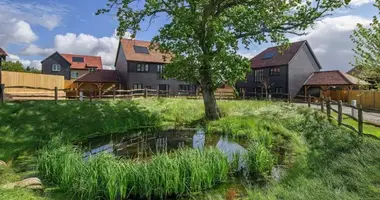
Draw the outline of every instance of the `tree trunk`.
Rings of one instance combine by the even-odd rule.
[[[209,120],[216,120],[220,118],[221,117],[221,113],[216,103],[216,101],[213,89],[211,87],[203,86],[202,88],[201,86],[203,98],[204,101],[205,111],[206,118]]]

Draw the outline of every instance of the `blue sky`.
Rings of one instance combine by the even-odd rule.
[[[40,67],[40,61],[53,52],[86,54],[102,56],[104,66],[111,69],[116,55],[118,41],[114,34],[118,23],[114,15],[110,14],[96,16],[95,12],[100,8],[104,8],[107,0],[0,0],[0,46],[11,55],[9,60],[20,60],[25,66]],[[357,23],[368,25],[372,19],[372,16],[377,15],[378,11],[372,6],[374,0],[353,0],[349,8],[336,11],[333,15],[326,18],[307,31],[311,34],[304,36],[288,36],[293,41],[307,39],[315,52],[324,70],[339,69],[345,71],[350,69],[349,62],[353,60],[353,54],[351,50],[354,46],[350,41],[349,36],[355,28]],[[137,33],[137,39],[144,40],[149,40],[159,31],[157,31],[166,21],[165,17],[161,17],[152,24],[147,31]],[[252,44],[249,51],[241,47],[239,54],[250,58],[272,44],[266,44],[260,45]]]

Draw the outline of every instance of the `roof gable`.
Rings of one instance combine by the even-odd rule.
[[[68,54],[61,54],[70,64],[71,65],[70,68],[77,69],[82,69],[93,68],[102,69],[102,61],[100,56],[90,56],[86,55]],[[81,57],[83,58],[83,62],[73,62],[73,57]]]
[[[0,46],[0,56],[8,56],[8,55]]]
[[[127,60],[128,61],[150,62],[155,63],[169,63],[171,59],[169,55],[165,54],[162,53],[155,49],[149,49],[151,42],[132,39],[121,39],[120,42],[122,49]],[[149,52],[150,53],[137,53],[134,46],[143,47],[144,49],[144,47],[148,48]]]
[[[283,65],[287,65],[296,54],[302,46],[306,41],[299,41],[301,42],[297,42],[291,43],[289,48],[280,53],[279,50],[281,46],[277,46],[268,48],[257,55],[253,58],[251,60],[251,67],[254,68],[261,68],[266,67]],[[270,54],[274,54],[272,53],[276,54],[273,57],[265,59],[266,55]]]

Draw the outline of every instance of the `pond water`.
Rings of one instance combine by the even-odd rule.
[[[95,155],[101,152],[109,152],[121,157],[128,158],[141,158],[148,157],[155,154],[169,152],[185,147],[196,148],[202,150],[206,147],[212,146],[217,148],[227,155],[229,160],[232,160],[234,154],[243,154],[247,151],[244,146],[246,145],[241,141],[234,140],[224,136],[209,134],[205,134],[204,131],[198,130],[171,130],[167,131],[152,133],[120,134],[103,137],[98,137],[90,139],[81,145],[87,150],[84,156],[86,158],[91,155]]]

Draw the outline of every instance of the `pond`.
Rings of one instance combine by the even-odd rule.
[[[153,133],[120,134],[103,137],[96,137],[82,143],[82,146],[85,148],[86,152],[84,156],[86,158],[91,155],[95,155],[101,152],[109,152],[121,157],[134,159],[135,158],[146,158],[158,153],[168,153],[184,147],[195,148],[202,150],[207,147],[215,147],[217,148],[227,155],[229,160],[232,160],[234,154],[243,154],[247,151],[244,142],[227,138],[229,137],[210,134],[206,134],[201,130],[170,130],[168,131],[164,131]]]

